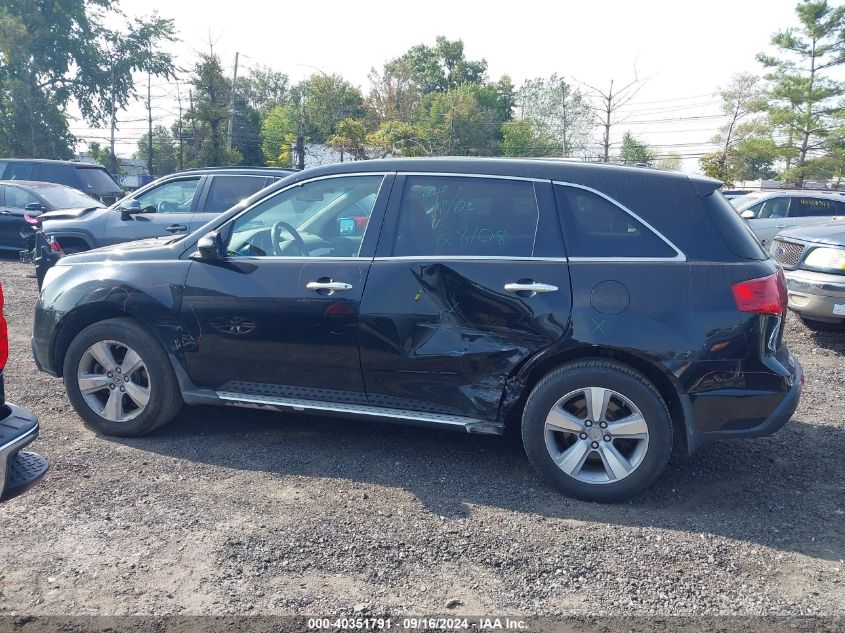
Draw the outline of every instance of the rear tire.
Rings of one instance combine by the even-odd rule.
[[[177,414],[183,403],[180,390],[168,357],[160,343],[138,323],[129,318],[115,318],[96,323],[82,330],[72,341],[65,356],[63,368],[64,383],[71,404],[89,428],[103,434],[121,436],[136,436],[146,434],[167,423]]]
[[[625,500],[648,487],[659,477],[667,465],[673,445],[673,428],[668,410],[658,391],[643,375],[620,363],[602,360],[583,360],[565,364],[548,374],[533,389],[524,408],[522,428],[523,444],[530,462],[548,481],[566,494],[587,501],[607,502]]]
[[[803,316],[799,316],[803,324],[808,328],[816,332],[845,332],[845,321],[831,322],[820,321],[809,318]]]

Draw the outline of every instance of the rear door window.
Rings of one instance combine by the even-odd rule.
[[[33,171],[33,163],[29,162],[12,162],[7,169],[4,178],[8,180],[31,180]]]
[[[209,212],[221,212],[227,210],[264,187],[268,183],[268,179],[263,176],[237,175],[214,175],[212,179],[205,202],[204,211]]]
[[[82,185],[81,189],[86,192],[99,193],[110,193],[120,191],[120,186],[116,183],[105,169],[94,167],[77,167],[77,173]]]
[[[680,254],[642,222],[613,202],[593,192],[569,186],[555,185],[555,194],[568,256],[588,258],[671,258]]]
[[[533,184],[527,181],[498,179],[491,177],[407,176],[400,204],[397,230],[393,250],[393,256],[469,256],[530,257],[533,253],[538,216],[538,210]]]
[[[828,217],[844,214],[845,210],[845,203],[837,200],[822,198],[802,197],[797,200],[797,205],[794,206],[794,213],[790,214],[799,217],[813,217],[817,216]]]

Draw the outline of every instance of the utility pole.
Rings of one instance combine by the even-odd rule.
[[[231,97],[229,110],[228,131],[228,147],[232,149],[235,105],[237,82],[237,77],[239,56],[239,52],[236,52],[235,56],[232,86]]]
[[[111,116],[110,119],[110,141],[109,164],[110,170],[113,175],[117,175],[117,161],[115,153],[115,140],[116,118],[115,80],[114,63],[113,57],[110,61],[111,90],[110,95]]]
[[[300,112],[297,138],[295,147],[296,163],[296,169],[303,170],[305,166],[304,118],[305,114],[304,107],[304,102],[305,98],[303,95],[300,100]]]
[[[178,145],[179,171],[183,170],[183,116],[181,94],[179,82],[177,80],[176,84],[177,92],[178,114],[177,124],[178,134]]]
[[[152,125],[151,96],[151,75],[148,71],[147,101],[148,119],[148,147],[147,168],[150,176],[153,176],[153,148]]]
[[[191,156],[192,160],[196,157],[197,153],[196,119],[194,111],[193,98],[192,93],[192,89],[189,89],[189,106],[191,114],[192,137],[191,140]]]

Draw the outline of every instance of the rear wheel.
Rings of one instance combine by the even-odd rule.
[[[523,443],[530,461],[541,474],[566,494],[589,501],[614,501],[626,499],[646,488],[658,478],[667,464],[672,449],[672,425],[666,405],[652,384],[641,374],[626,366],[612,361],[592,360],[569,363],[548,374],[533,390],[526,404],[522,424]]]
[[[64,380],[69,399],[84,423],[95,431],[110,435],[133,436],[150,432],[171,420],[182,405],[181,395],[169,359],[159,343],[144,329],[131,319],[120,318],[106,320],[92,325],[80,332],[69,346],[64,363]]]

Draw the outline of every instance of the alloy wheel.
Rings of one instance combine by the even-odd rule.
[[[147,367],[137,352],[125,344],[115,340],[105,340],[92,344],[82,356],[77,370],[77,385],[86,403],[97,415],[112,422],[127,422],[138,416],[145,410],[150,398],[150,380]]]
[[[544,428],[546,446],[554,462],[566,474],[580,481],[591,484],[603,484],[614,483],[628,477],[640,466],[647,452],[649,437],[648,426],[644,417],[638,407],[624,395],[611,389],[600,387],[585,387],[569,393],[558,400],[547,415]]]

